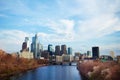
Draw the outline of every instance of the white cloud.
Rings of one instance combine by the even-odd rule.
[[[64,42],[73,40],[74,36],[74,26],[75,24],[73,20],[64,19],[56,21],[51,21],[51,20],[45,25],[50,28],[53,33],[49,34],[43,34],[47,36],[44,37],[48,36],[47,37],[49,41],[49,38],[53,37],[52,38],[52,40],[50,39],[51,41],[55,41],[55,42],[60,41]]]
[[[113,0],[109,1],[110,0],[103,1],[91,0],[93,1],[87,0],[76,0],[67,2],[69,1],[67,0],[66,1],[60,0],[62,1],[58,1],[59,7],[60,5],[61,10],[64,14],[65,16],[65,13],[68,18],[71,16],[73,16],[77,15],[79,18],[79,16],[83,16],[83,18],[87,16],[89,16],[86,19],[77,21],[73,19],[74,20],[65,19],[61,20],[61,19],[54,21],[50,21],[50,23],[48,23],[49,28],[53,30],[57,36],[57,34],[61,34],[65,35],[63,37],[66,35],[67,36],[71,35],[71,36],[75,41],[75,39],[79,41],[83,41],[89,39],[91,39],[104,36],[105,35],[112,33],[118,30],[120,30],[119,23],[119,19],[116,15],[116,11],[117,13],[120,9],[118,8],[120,7],[119,5],[120,1],[119,0],[111,1]],[[76,31],[75,29],[76,27]]]
[[[38,27],[39,25],[39,28],[47,27],[47,30],[49,27],[50,32],[48,32],[44,30],[41,32],[39,32],[39,35],[41,39],[45,42],[68,42],[79,41],[78,43],[82,41],[89,41],[89,39],[91,39],[104,36],[113,32],[118,31],[120,30],[120,19],[117,15],[116,17],[116,13],[120,11],[120,0],[57,0],[55,1],[58,3],[54,4],[58,6],[51,7],[48,3],[48,5],[36,2],[34,2],[34,5],[36,6],[32,6],[28,5],[31,4],[30,2],[18,1],[12,3],[10,2],[5,2],[3,1],[6,6],[2,6],[6,9],[1,11],[6,11],[11,14],[16,16],[21,17],[23,17],[19,19],[21,20],[17,20],[16,23],[14,21],[13,24],[14,24],[20,25],[24,30],[24,27],[29,26],[29,28],[35,29],[35,31]],[[4,30],[0,35],[1,36],[0,44],[7,46],[13,44],[19,44],[19,49],[25,36],[23,35],[30,35],[27,33],[22,31],[16,30]],[[0,14],[0,18],[2,16],[4,16],[4,14]],[[74,16],[78,17],[77,18],[76,20]],[[4,36],[2,35],[6,35],[6,39]],[[53,13],[58,13],[56,14],[51,14]],[[57,15],[57,19],[56,17]]]
[[[33,34],[29,34],[25,32],[17,30],[0,30],[1,34],[0,35],[0,48],[7,51],[8,52],[15,51],[19,51],[20,50],[22,46],[22,42],[23,42],[25,37],[27,36],[31,36]],[[11,49],[12,49],[12,50],[11,51]]]
[[[79,23],[78,22],[79,29],[80,30],[78,30],[80,35],[84,38],[89,39],[90,38],[101,37],[108,34],[112,33],[117,30],[120,30],[120,27],[115,24],[118,24],[119,23],[119,19],[116,17],[111,16],[113,15],[99,15],[101,16],[94,17],[91,19],[83,21]]]

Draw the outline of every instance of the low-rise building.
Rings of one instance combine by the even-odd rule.
[[[100,58],[101,61],[104,62],[108,61],[112,61],[113,59],[111,56],[107,55],[101,55]]]
[[[28,51],[24,51],[20,53],[19,56],[21,58],[33,59],[33,53]]]

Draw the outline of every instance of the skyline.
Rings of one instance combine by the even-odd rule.
[[[41,43],[42,43],[44,47],[44,49],[46,49],[48,44],[57,45],[65,44],[68,46],[72,47],[74,52],[79,51],[84,53],[91,49],[91,47],[95,46],[99,46],[100,48],[100,54],[109,54],[110,51],[114,51],[116,54],[120,54],[120,4],[119,6],[120,2],[119,0],[76,0],[50,0],[52,1],[46,0],[36,0],[32,1],[28,0],[10,0],[6,1],[4,0],[0,0],[0,33],[1,31],[0,38],[0,48],[8,52],[16,52],[20,51],[22,43],[23,42],[25,37],[29,37],[32,42],[31,38],[38,32],[40,44]]]

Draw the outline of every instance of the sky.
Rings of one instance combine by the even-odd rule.
[[[6,51],[7,52],[17,52],[21,50],[22,44],[26,36],[30,38],[30,41],[32,41],[32,37],[37,33],[39,36],[39,40],[42,45],[43,43],[44,49],[48,49],[47,48],[48,43],[54,45],[52,46],[65,44],[68,46],[66,47],[71,47],[73,48],[73,52],[78,52],[85,53],[89,50],[90,51],[93,46],[99,46],[100,50],[100,55],[106,55],[110,53],[110,51],[114,51],[116,55],[120,55],[120,0],[0,0],[0,49],[2,49]]]

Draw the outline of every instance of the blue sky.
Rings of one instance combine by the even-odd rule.
[[[120,4],[120,0],[6,0],[0,0],[0,48],[8,52],[15,52],[20,50],[21,48],[22,42],[24,41],[24,37],[28,36],[31,40],[31,37],[38,33],[40,42],[43,44],[45,50],[48,44],[58,45],[65,44],[68,46],[72,47],[74,52],[79,52],[84,53],[88,50],[92,51],[91,50],[91,46],[99,46],[100,48],[100,54],[109,54],[110,51],[114,51],[118,56],[120,53]]]

